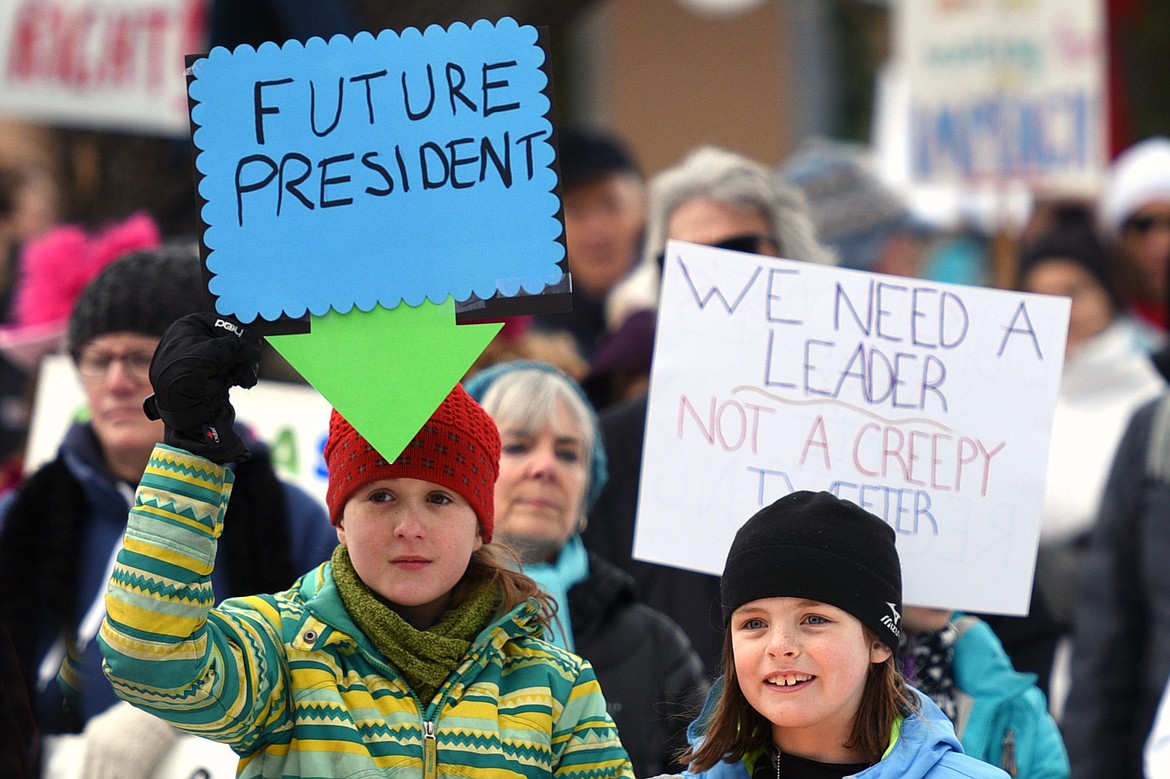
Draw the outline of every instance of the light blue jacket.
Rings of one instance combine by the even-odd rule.
[[[965,755],[950,722],[937,706],[925,696],[916,692],[920,711],[908,715],[902,722],[897,739],[878,763],[853,776],[857,779],[1006,779],[1008,775],[999,769]],[[751,772],[745,763],[755,764],[755,760],[750,757],[734,763],[721,762],[701,773],[684,772],[683,776],[701,779],[749,779]],[[720,679],[712,688],[702,715],[689,727],[688,736],[692,744],[699,738],[696,726],[712,706],[723,683]]]
[[[959,718],[961,743],[967,753],[989,763],[1006,768],[1014,764],[1019,779],[1067,779],[1070,774],[1069,759],[1058,727],[1050,715],[1044,694],[1035,684],[1035,675],[1015,671],[1001,643],[988,624],[980,620],[973,620],[966,626],[955,645],[952,669],[956,688],[969,700],[959,700],[965,715]],[[956,624],[962,624],[964,618],[956,618]]]

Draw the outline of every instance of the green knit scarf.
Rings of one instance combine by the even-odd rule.
[[[444,682],[463,660],[475,639],[492,620],[499,601],[498,589],[486,584],[470,594],[462,603],[443,614],[439,622],[426,630],[417,630],[391,608],[358,577],[345,546],[337,545],[332,556],[332,574],[344,606],[356,625],[400,672],[425,705],[431,701]]]

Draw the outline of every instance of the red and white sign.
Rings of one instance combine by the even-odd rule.
[[[38,123],[181,136],[189,133],[186,92],[185,55],[205,51],[207,0],[6,0],[0,4],[0,116]]]

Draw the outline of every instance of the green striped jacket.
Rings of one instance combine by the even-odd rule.
[[[107,596],[107,615],[99,635],[107,673],[120,697],[190,733],[230,744],[241,756],[239,777],[522,777],[608,778],[633,775],[590,664],[540,639],[536,602],[525,602],[483,631],[432,701],[424,705],[391,664],[364,637],[346,614],[327,563],[303,576],[287,592],[228,600],[214,609],[210,575],[233,478],[230,471],[179,449],[159,445],[154,451],[137,493]]]

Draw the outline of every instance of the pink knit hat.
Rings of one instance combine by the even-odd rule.
[[[57,349],[62,343],[74,304],[85,288],[104,268],[120,257],[135,251],[156,248],[162,244],[159,229],[148,214],[140,212],[97,233],[90,233],[75,224],[59,226],[26,243],[20,255],[19,278],[14,304],[14,324],[0,328],[0,349],[17,364],[29,370],[35,368],[41,358]]]
[[[326,500],[331,523],[337,525],[346,501],[364,485],[380,479],[413,478],[438,484],[450,489],[466,499],[478,517],[484,544],[491,541],[494,523],[494,486],[498,475],[501,444],[495,423],[479,404],[458,383],[394,462],[388,463],[335,408],[331,415],[329,435],[324,451],[328,474]]]

